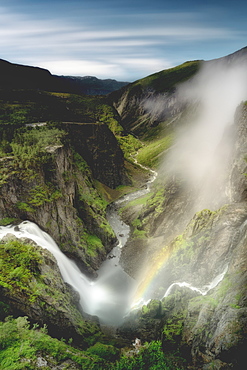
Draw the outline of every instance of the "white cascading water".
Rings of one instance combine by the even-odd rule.
[[[19,238],[28,238],[32,240],[42,247],[50,251],[56,259],[62,276],[65,282],[71,285],[80,295],[80,303],[83,310],[88,314],[97,316],[102,324],[117,326],[122,323],[124,317],[129,310],[137,286],[135,281],[129,275],[124,272],[119,263],[121,253],[121,249],[125,244],[129,236],[130,227],[122,221],[117,213],[117,206],[122,203],[135,199],[144,195],[150,191],[150,186],[158,174],[154,171],[150,170],[152,175],[147,183],[144,189],[127,195],[123,197],[114,204],[110,206],[107,213],[107,217],[118,239],[118,244],[110,253],[97,272],[98,276],[96,280],[91,280],[82,273],[74,262],[63,254],[53,239],[45,232],[40,229],[36,224],[29,221],[24,221],[16,227],[11,225],[4,227],[0,227],[0,240],[7,234],[12,234]],[[148,168],[141,166],[147,170]]]
[[[120,205],[120,204],[129,202],[143,196],[151,191],[150,190],[151,185],[155,180],[158,174],[157,172],[146,167],[138,163],[139,166],[144,169],[149,171],[151,174],[151,175],[150,179],[146,182],[145,187],[144,189],[133,192],[124,196],[115,202],[116,205]],[[137,163],[136,159],[135,162],[136,163]]]
[[[53,255],[56,259],[62,276],[65,282],[69,283],[75,290],[80,291],[85,291],[85,296],[89,296],[87,299],[83,299],[83,295],[81,298],[81,303],[86,312],[92,304],[93,298],[90,294],[90,282],[81,272],[74,262],[66,257],[61,251],[53,239],[45,232],[40,229],[35,223],[28,221],[24,221],[17,226],[10,225],[5,227],[0,227],[0,239],[2,239],[5,235],[9,234],[13,234],[18,238],[27,238],[32,240],[40,246],[45,249],[49,250]]]
[[[42,247],[50,251],[56,259],[63,279],[75,289],[80,295],[80,303],[83,311],[91,315],[96,315],[102,324],[117,326],[123,322],[125,316],[132,310],[147,304],[152,298],[144,300],[143,298],[132,306],[134,295],[137,288],[137,284],[129,275],[124,272],[119,263],[121,253],[121,249],[125,244],[129,236],[130,227],[122,221],[117,213],[117,206],[122,203],[132,200],[144,195],[150,191],[150,186],[157,176],[157,172],[151,171],[152,176],[146,185],[145,189],[135,192],[125,196],[109,207],[107,214],[108,220],[116,234],[119,242],[117,246],[112,250],[97,272],[98,276],[96,280],[91,280],[84,275],[73,261],[65,256],[51,237],[34,223],[29,221],[24,221],[17,226],[10,225],[0,227],[0,240],[7,234],[12,234],[19,238],[27,238],[32,240]],[[227,270],[227,266],[223,272],[215,277],[211,283],[201,288],[194,287],[190,284],[185,282],[177,282],[170,285],[165,294],[161,299],[168,296],[172,291],[174,286],[186,287],[203,295],[207,294],[209,290],[213,289],[223,278]]]
[[[223,271],[223,272],[217,275],[209,284],[205,285],[201,288],[196,287],[191,284],[192,283],[184,282],[175,282],[170,285],[167,289],[163,297],[162,297],[157,298],[161,300],[164,298],[168,297],[173,291],[176,286],[183,287],[187,288],[201,295],[205,296],[208,292],[216,287],[223,279],[228,269],[228,266],[226,266]],[[140,309],[143,305],[148,305],[152,298],[141,298],[139,301],[134,303],[131,307],[131,311]]]
[[[114,325],[120,324],[130,304],[131,296],[136,283],[123,271],[118,263],[120,252],[121,243],[111,251],[112,256],[104,262],[98,272],[98,278],[94,281],[89,279],[82,273],[74,262],[63,254],[53,239],[45,232],[40,229],[35,223],[28,221],[24,221],[16,227],[11,225],[4,227],[0,227],[0,240],[7,234],[12,234],[19,238],[27,238],[32,240],[42,247],[50,251],[56,259],[63,279],[75,289],[80,295],[80,303],[83,311],[91,315],[97,315],[103,324]],[[118,219],[121,223],[122,228],[121,239],[128,237],[122,233],[125,232],[123,223]],[[116,222],[117,218],[113,217]]]
[[[192,286],[192,284],[184,282],[176,282],[170,285],[165,294],[163,297],[164,298],[171,294],[172,291],[175,286],[184,287],[188,288],[202,295],[206,295],[209,291],[216,287],[224,277],[228,269],[228,266],[226,266],[223,272],[219,274],[207,285],[205,285],[201,288],[199,288]]]

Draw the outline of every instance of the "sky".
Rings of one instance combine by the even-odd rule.
[[[110,78],[118,80],[131,82],[162,70],[176,66],[190,60],[209,60],[227,55],[247,46],[247,25],[246,21],[247,5],[246,0],[209,0],[205,1],[195,0],[123,0],[0,0],[0,59],[15,63],[46,68],[53,74],[59,75],[82,76],[95,76],[103,79]]]

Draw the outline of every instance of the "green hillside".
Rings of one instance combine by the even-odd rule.
[[[155,89],[156,93],[167,92],[171,92],[178,83],[181,83],[192,77],[198,70],[202,61],[187,61],[181,65],[152,74],[144,78],[134,82],[132,86],[140,86],[143,88],[150,88]]]

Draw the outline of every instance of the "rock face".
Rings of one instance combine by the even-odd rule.
[[[115,187],[127,181],[124,168],[123,155],[114,136],[105,125],[93,124],[89,125],[72,125],[68,128],[71,141],[64,145],[47,148],[48,160],[35,168],[36,174],[28,177],[25,169],[16,169],[11,158],[6,158],[1,161],[1,165],[8,169],[9,179],[2,184],[0,202],[0,218],[11,217],[23,220],[27,219],[36,223],[53,237],[67,256],[76,260],[85,273],[93,273],[99,266],[116,242],[116,238],[107,221],[103,202],[95,186],[94,178],[111,187]],[[94,235],[102,242],[95,244],[89,243],[88,235]]]
[[[161,122],[173,116],[181,111],[182,106],[178,101],[176,94],[176,84],[186,80],[194,75],[198,69],[200,64],[199,60],[194,62],[186,62],[180,66],[151,75],[126,86],[116,92],[111,93],[109,97],[118,113],[121,119],[121,123],[123,127],[139,136],[145,134],[150,127],[155,127]]]
[[[100,336],[100,330],[97,324],[93,323],[89,323],[82,317],[82,313],[79,304],[79,295],[69,286],[63,282],[56,260],[49,251],[38,246],[32,240],[25,238],[18,239],[11,234],[7,234],[1,241],[1,248],[9,248],[9,243],[17,243],[23,255],[25,254],[25,250],[30,251],[34,250],[35,262],[33,258],[31,265],[27,266],[29,272],[26,271],[29,275],[28,281],[22,279],[26,279],[24,274],[19,276],[18,279],[12,278],[11,284],[1,284],[1,305],[5,306],[5,315],[22,316],[28,316],[31,323],[37,323],[41,326],[46,325],[51,336],[58,338],[74,338],[76,345],[82,348],[86,348],[95,334]],[[18,257],[16,262],[15,260],[16,256],[13,252],[12,260],[8,263],[18,264]],[[13,269],[9,274],[13,273]]]
[[[129,181],[126,175],[124,165],[124,158],[123,153],[117,144],[116,139],[112,132],[109,129],[107,125],[101,123],[97,124],[70,124],[66,125],[66,130],[68,130],[72,145],[75,149],[86,161],[90,167],[94,178],[111,188],[115,188],[120,185],[129,184]]]
[[[140,311],[132,312],[119,332],[127,336],[136,333],[143,339],[162,338],[165,349],[179,347],[186,358],[193,363],[195,369],[208,369],[214,366],[218,369],[243,369],[240,360],[244,355],[244,348],[246,344],[247,297],[246,293],[247,277],[246,267],[247,219],[247,205],[246,200],[247,178],[246,146],[247,130],[247,105],[243,104],[238,108],[235,120],[235,142],[227,164],[225,180],[224,198],[228,203],[213,210],[203,209],[193,215],[191,204],[195,195],[192,189],[185,192],[181,181],[167,181],[164,190],[164,197],[160,213],[153,207],[144,206],[139,217],[141,228],[149,233],[150,237],[147,245],[139,259],[149,260],[147,269],[143,272],[144,281],[140,286],[140,292],[147,281],[145,280],[153,266],[158,265],[165,260],[153,284],[153,298],[158,298],[162,301],[152,301]],[[129,265],[125,255],[124,265],[132,266],[132,259]],[[212,203],[216,208],[218,199]],[[183,288],[178,283],[186,283]],[[197,288],[192,291],[190,287]]]
[[[246,161],[247,145],[246,141],[247,133],[247,124],[246,126],[247,118],[247,108],[245,103],[237,109],[235,122],[237,126],[236,137],[236,144],[234,150],[233,157],[233,161],[231,164],[231,168],[229,172],[228,192],[230,200],[234,202],[246,201],[247,197],[246,191]],[[242,176],[239,175],[242,174]]]
[[[110,100],[116,109],[121,119],[121,125],[138,136],[145,136],[147,130],[160,124],[160,123],[174,118],[174,116],[183,111],[185,104],[180,99],[177,88],[179,84],[193,78],[200,68],[207,64],[208,65],[219,61],[226,65],[234,64],[236,61],[246,63],[247,57],[247,47],[225,57],[209,61],[194,61],[186,62],[179,66],[156,73],[134,82],[109,95]]]

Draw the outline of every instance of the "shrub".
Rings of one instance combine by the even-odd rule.
[[[46,326],[39,328],[39,325],[35,324],[32,329],[27,317],[19,317],[16,319],[9,317],[4,323],[0,322],[0,356],[1,370],[17,370],[26,369],[35,370],[38,368],[37,363],[37,357],[43,357],[54,368],[61,365],[63,362],[69,359],[74,364],[70,367],[74,368],[80,365],[83,369],[87,370],[98,369],[96,370],[107,368],[104,364],[105,360],[100,358],[92,353],[88,354],[87,353],[74,348],[68,345],[62,340],[51,338],[47,333]],[[45,365],[45,369],[52,368]],[[61,368],[65,368],[63,364]]]
[[[12,240],[4,244],[0,244],[0,286],[1,286],[10,290],[22,291],[31,297],[31,291],[29,291],[29,283],[33,275],[38,275],[38,265],[41,261],[41,257],[39,253],[32,245],[24,244],[17,240]]]
[[[119,354],[119,350],[113,346],[111,345],[107,345],[97,342],[94,346],[90,347],[87,351],[87,353],[92,354],[109,361],[115,361]]]
[[[182,362],[182,359],[173,354],[167,354],[166,356],[162,350],[161,341],[154,341],[145,344],[138,353],[131,357],[123,356],[120,360],[109,369],[114,370],[179,370],[183,368],[183,367],[177,365],[177,362]]]

